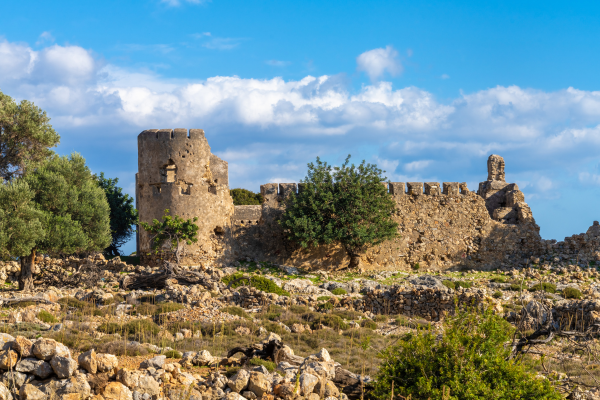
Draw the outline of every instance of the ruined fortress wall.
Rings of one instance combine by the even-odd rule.
[[[144,130],[138,137],[138,168],[136,195],[140,221],[151,223],[153,219],[162,220],[165,209],[169,209],[172,215],[177,215],[185,219],[198,217],[198,242],[185,247],[184,262],[197,263],[205,259],[214,259],[223,254],[222,238],[227,230],[234,210],[232,199],[229,193],[226,162],[211,154],[210,148],[202,130],[192,128],[189,132],[185,129]],[[140,255],[149,263],[157,262],[156,258],[163,255],[153,255],[150,235],[140,228],[138,244]]]
[[[386,242],[367,251],[361,261],[366,268],[378,268],[408,270],[418,267],[422,270],[444,270],[452,268],[495,268],[510,263],[527,263],[527,258],[535,254],[540,245],[539,229],[535,223],[524,219],[516,226],[492,220],[484,198],[468,190],[465,183],[450,182],[438,183],[437,182],[389,183],[388,189],[398,206],[393,218],[399,225],[399,238]],[[344,268],[349,261],[341,246],[320,246],[316,248],[303,249],[286,241],[277,220],[283,211],[282,202],[288,195],[297,193],[298,187],[293,183],[281,184],[269,184],[261,186],[264,202],[262,206],[236,206],[235,217],[232,225],[233,241],[233,256],[237,258],[248,257],[307,268]],[[262,214],[257,221],[259,207]]]

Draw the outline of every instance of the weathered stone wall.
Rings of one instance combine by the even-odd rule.
[[[193,128],[189,132],[185,129],[144,130],[138,137],[138,171],[136,191],[137,205],[141,222],[150,222],[154,219],[162,220],[165,209],[169,209],[172,215],[178,215],[184,219],[198,217],[198,243],[184,246],[183,263],[197,263],[224,257],[223,237],[228,229],[234,210],[232,198],[229,194],[227,163],[212,154],[203,130]],[[151,239],[148,233],[139,229],[139,253],[144,261],[154,263],[165,256],[153,254]]]

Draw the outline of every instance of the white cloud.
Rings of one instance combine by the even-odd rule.
[[[431,160],[418,160],[420,161],[415,161],[408,163],[404,165],[404,169],[409,172],[414,172],[422,170],[429,166],[432,162]]]
[[[402,72],[403,68],[398,58],[398,53],[392,46],[388,46],[385,48],[379,48],[367,51],[359,55],[356,60],[357,64],[357,69],[366,73],[372,81],[375,81],[382,76],[386,72],[393,76],[396,76]]]
[[[47,43],[52,43],[56,40],[55,39],[51,33],[47,31],[41,33],[36,44],[37,45],[39,45]]]
[[[173,7],[177,7],[181,5],[182,3],[199,4],[200,4],[212,1],[210,0],[160,0],[162,4],[163,3],[164,3],[169,6]]]
[[[450,78],[451,77],[447,74],[443,74],[439,77],[443,80],[445,80]]]

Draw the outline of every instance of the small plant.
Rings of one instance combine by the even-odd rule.
[[[384,323],[388,321],[389,320],[389,316],[388,315],[380,314],[378,315],[376,315],[374,319],[377,322],[382,322]]]
[[[470,288],[473,286],[473,282],[469,281],[456,281],[455,284],[456,287],[469,288]]]
[[[100,325],[96,328],[97,331],[102,333],[109,334],[121,333],[123,329],[121,325],[117,323],[111,322],[107,322]]]
[[[521,287],[522,288],[520,284],[513,283],[507,288],[506,288],[507,290],[514,291],[521,291]]]
[[[507,282],[507,278],[503,276],[498,276],[491,279],[490,278],[490,282],[499,283],[505,283]]]
[[[126,332],[133,335],[136,334],[148,334],[157,335],[160,331],[160,327],[155,323],[150,320],[146,319],[138,319],[136,320],[132,320],[125,324],[123,327]]]
[[[319,304],[318,307],[321,310],[332,310],[334,308],[333,304],[329,302],[324,302],[326,303]]]
[[[47,323],[57,323],[58,319],[53,315],[49,312],[45,310],[41,310],[38,314],[37,316],[40,321]]]
[[[320,296],[316,299],[319,301],[327,301],[332,297],[330,296]]]
[[[180,351],[172,350],[170,350],[164,353],[164,355],[168,358],[178,359],[182,358],[182,353],[178,352]]]
[[[198,216],[191,219],[184,220],[179,215],[171,216],[169,210],[166,208],[162,222],[155,219],[149,224],[141,221],[140,225],[151,235],[152,247],[157,251],[165,242],[169,243],[170,247],[175,253],[177,264],[180,264],[180,257],[183,243],[190,245],[198,241],[197,234],[199,227],[194,223],[198,220]]]
[[[343,295],[347,294],[347,291],[341,288],[336,288],[332,290],[331,293],[335,295]]]
[[[449,280],[443,280],[442,283],[446,287],[454,290],[456,288],[455,283]]]
[[[542,291],[550,293],[555,293],[556,291],[556,285],[551,283],[543,282],[545,283],[539,284],[539,283],[535,285],[530,288],[529,289],[530,292]]]
[[[576,288],[568,287],[563,290],[563,297],[566,299],[581,299],[582,297],[582,292]]]
[[[256,357],[251,359],[249,363],[252,365],[257,366],[264,366],[269,372],[273,372],[275,370],[276,366],[275,362],[267,361]]]
[[[412,269],[416,271],[420,269],[420,265],[418,262],[412,266]]]
[[[227,306],[229,307],[224,307],[220,309],[220,311],[246,319],[251,319],[250,315],[244,311],[245,310],[240,307],[234,306]]]
[[[236,273],[222,278],[222,282],[229,285],[232,281],[231,288],[236,288],[245,285],[249,284],[250,286],[267,293],[273,293],[277,294],[281,296],[290,296],[289,292],[283,289],[270,279],[260,276],[254,275],[250,277],[245,276],[241,273]]]
[[[496,291],[493,293],[493,297],[497,299],[501,298],[503,294],[502,293],[501,291]]]
[[[365,319],[361,321],[360,326],[367,329],[373,330],[377,329],[377,325],[374,321],[367,319]]]

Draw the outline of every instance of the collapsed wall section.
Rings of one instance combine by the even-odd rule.
[[[198,241],[189,245],[182,245],[183,263],[199,263],[203,261],[218,259],[224,255],[223,238],[234,211],[232,198],[229,194],[227,168],[227,163],[212,154],[203,130],[197,129],[167,129],[153,129],[144,131],[138,135],[138,168],[136,194],[140,221],[151,223],[153,219],[162,220],[165,210],[170,210],[171,215],[177,215],[185,219],[198,217]],[[158,263],[162,265],[162,258],[171,259],[173,253],[168,250],[169,243],[164,243],[165,251],[158,254],[153,250],[150,235],[142,229],[138,229],[139,233],[138,245],[140,256],[149,264]]]

